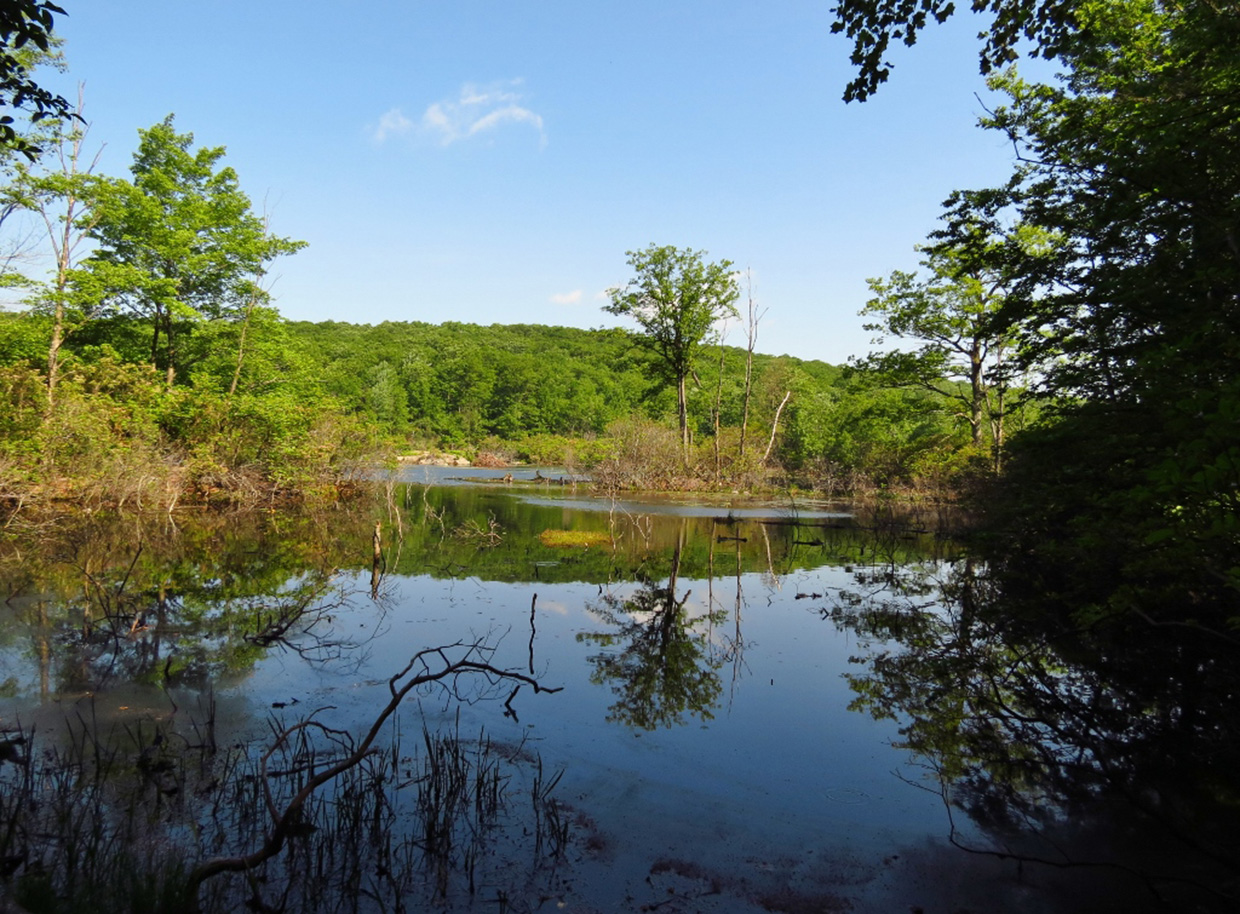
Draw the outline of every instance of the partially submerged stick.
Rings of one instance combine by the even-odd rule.
[[[249,855],[212,858],[201,863],[190,873],[187,881],[190,897],[196,901],[201,884],[211,877],[227,872],[245,872],[278,855],[297,822],[303,807],[314,791],[358,764],[373,751],[372,747],[382,728],[411,690],[427,683],[442,682],[454,689],[456,678],[463,674],[475,673],[483,675],[495,682],[510,681],[530,685],[535,692],[557,693],[563,687],[545,687],[531,676],[493,666],[484,659],[491,652],[481,642],[457,644],[423,650],[414,655],[406,667],[389,680],[390,700],[374,721],[364,737],[349,755],[310,778],[282,811],[276,808],[266,781],[267,760],[293,733],[312,728],[336,736],[341,732],[328,728],[311,717],[282,731],[262,758],[263,787],[274,823],[263,845]],[[453,660],[447,653],[455,648],[465,648],[464,655]],[[440,668],[432,669],[430,664],[436,658],[443,662]]]

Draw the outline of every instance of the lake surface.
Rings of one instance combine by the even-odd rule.
[[[949,583],[974,568],[945,534],[942,513],[864,509],[795,500],[600,498],[558,481],[556,470],[528,471],[507,485],[501,472],[405,467],[377,506],[351,506],[312,514],[79,519],[50,533],[41,551],[10,548],[0,567],[7,603],[0,620],[0,727],[54,747],[83,718],[132,736],[143,720],[199,724],[209,700],[219,743],[253,755],[282,729],[309,716],[339,731],[363,732],[390,696],[389,681],[421,650],[447,645],[444,657],[479,649],[489,668],[519,672],[524,682],[478,672],[411,692],[390,725],[418,744],[422,730],[491,740],[525,765],[514,786],[539,765],[545,783],[557,773],[555,814],[568,824],[567,843],[553,859],[532,857],[525,846],[542,824],[510,815],[513,838],[484,845],[492,859],[470,891],[459,880],[430,903],[456,910],[695,911],[1060,911],[1157,909],[1146,886],[1115,869],[1025,865],[1010,858],[1028,849],[1009,828],[954,804],[952,777],[892,693],[890,665],[912,655],[889,616],[915,612],[922,622],[953,619]],[[571,531],[589,547],[547,544],[545,532]],[[387,909],[386,904],[353,898],[358,910]],[[371,562],[376,521],[382,556]]]

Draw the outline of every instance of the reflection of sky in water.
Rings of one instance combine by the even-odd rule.
[[[936,781],[893,744],[901,724],[848,709],[856,697],[842,676],[868,672],[848,659],[885,649],[821,617],[839,590],[898,598],[909,561],[943,577],[938,558],[952,551],[913,527],[879,527],[866,514],[855,524],[826,507],[752,502],[686,504],[674,497],[594,498],[562,487],[465,484],[399,494],[412,524],[403,552],[395,542],[382,602],[370,600],[370,573],[352,570],[335,576],[351,594],[313,632],[342,647],[328,662],[311,663],[295,649],[273,644],[252,668],[247,648],[235,673],[216,681],[221,744],[270,745],[272,715],[287,724],[314,714],[324,725],[361,732],[388,698],[387,680],[422,648],[481,640],[496,646],[493,665],[534,675],[558,694],[536,694],[526,685],[510,700],[517,717],[503,714],[511,685],[486,700],[460,702],[436,687],[407,699],[399,717],[406,752],[416,752],[423,721],[434,731],[460,720],[460,733],[538,751],[549,774],[565,771],[555,796],[569,806],[579,844],[568,869],[588,910],[662,909],[671,876],[697,867],[724,882],[709,906],[668,906],[667,911],[855,910],[1088,910],[1029,904],[1010,874],[980,855],[963,855],[946,845],[950,824]],[[73,713],[87,713],[107,728],[172,714],[203,721],[207,699],[187,689],[124,685],[124,664],[95,684],[77,676],[71,648],[49,668],[51,688],[66,691],[40,704],[40,613],[51,592],[19,579],[0,618],[0,729],[34,725],[48,740]],[[274,606],[272,593],[317,580],[297,549],[328,548],[312,536],[265,537],[244,531],[204,552],[194,537],[134,577],[122,614],[150,604],[168,576],[175,604],[210,615],[221,593],[236,592],[241,605]],[[342,552],[315,554],[326,570],[369,558],[374,516],[329,514],[314,521],[341,523]],[[206,656],[239,643],[191,626],[158,650],[161,663],[173,651]],[[550,528],[608,532],[610,549],[554,550],[536,536]],[[506,531],[500,547],[482,549],[454,534],[456,524],[488,516]],[[49,645],[52,661],[73,646],[81,608],[72,599],[49,616],[69,620]],[[130,578],[132,552],[113,544],[100,578],[116,589]],[[93,666],[107,666],[116,648],[154,647],[161,635],[151,632],[103,644]],[[674,612],[656,587],[633,580],[679,568]],[[767,902],[742,884],[796,888],[795,908]],[[959,810],[954,820],[967,844],[987,837]],[[770,522],[728,525],[713,522],[729,514]],[[909,601],[934,600],[934,590],[911,587]],[[311,652],[326,645],[302,635],[295,646]],[[418,467],[431,480],[462,470]],[[78,585],[75,573],[53,583],[71,594]]]
[[[549,767],[567,770],[557,795],[592,819],[629,853],[687,858],[724,867],[749,854],[793,855],[816,850],[881,855],[902,844],[946,833],[945,815],[938,797],[900,779],[919,781],[923,772],[909,766],[907,752],[891,748],[897,726],[846,709],[853,696],[842,677],[855,644],[816,612],[829,600],[795,599],[797,592],[828,594],[852,581],[843,570],[825,568],[774,584],[769,576],[745,574],[737,653],[736,578],[716,580],[713,595],[716,610],[727,609],[726,620],[712,625],[702,618],[712,594],[706,581],[681,579],[677,589],[698,632],[705,632],[702,662],[715,661],[722,688],[711,720],[684,713],[681,726],[644,731],[605,721],[616,697],[608,684],[591,684],[589,657],[606,648],[576,639],[578,634],[609,630],[587,607],[600,603],[601,587],[581,584],[514,584],[407,577],[392,581],[392,600],[386,615],[364,596],[337,619],[341,630],[368,641],[364,668],[350,673],[339,667],[309,667],[285,654],[264,662],[244,687],[265,702],[297,698],[302,709],[332,705],[357,724],[381,704],[387,675],[400,669],[418,648],[480,637],[499,644],[495,665],[529,671],[530,605],[537,592],[533,666],[541,681],[564,691],[537,695],[524,686],[513,703],[519,722],[503,716],[502,698],[461,707],[461,730],[516,744],[525,739]],[[419,712],[434,722],[453,718],[458,707],[436,691],[406,711],[406,733],[417,727]],[[637,585],[621,584],[612,591],[626,598]]]

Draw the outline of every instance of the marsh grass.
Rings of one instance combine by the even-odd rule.
[[[502,746],[480,732],[476,740],[462,737],[459,721],[439,732],[421,723],[420,739],[406,740],[398,723],[387,744],[312,793],[303,806],[282,853],[245,872],[219,874],[191,890],[189,872],[206,857],[242,853],[262,841],[276,810],[284,808],[315,774],[347,754],[354,738],[347,732],[323,727],[294,729],[274,716],[270,722],[274,752],[246,743],[217,744],[213,701],[199,705],[199,720],[180,713],[108,725],[97,719],[90,702],[66,716],[53,742],[27,728],[7,733],[0,764],[0,903],[6,894],[32,914],[217,911],[352,912],[464,907],[539,896],[538,881],[550,879],[568,840],[567,819],[551,794],[560,776],[546,776],[541,761],[522,746]]]

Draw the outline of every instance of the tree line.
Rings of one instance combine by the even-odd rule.
[[[923,391],[895,389],[842,366],[758,353],[717,340],[701,348],[686,384],[683,428],[679,386],[660,373],[640,335],[619,329],[593,330],[532,325],[474,325],[459,323],[386,322],[375,326],[328,322],[288,322],[289,337],[305,349],[325,392],[401,449],[446,449],[471,454],[486,451],[524,461],[585,467],[620,458],[628,445],[641,441],[649,453],[630,453],[631,461],[668,464],[668,481],[691,485],[715,482],[716,450],[735,475],[767,458],[767,468],[786,478],[835,490],[905,486],[942,475],[947,464],[963,472],[973,465],[969,441],[948,400]],[[750,436],[749,463],[741,463],[741,432],[747,426]],[[685,472],[682,434],[689,438],[690,468]]]

